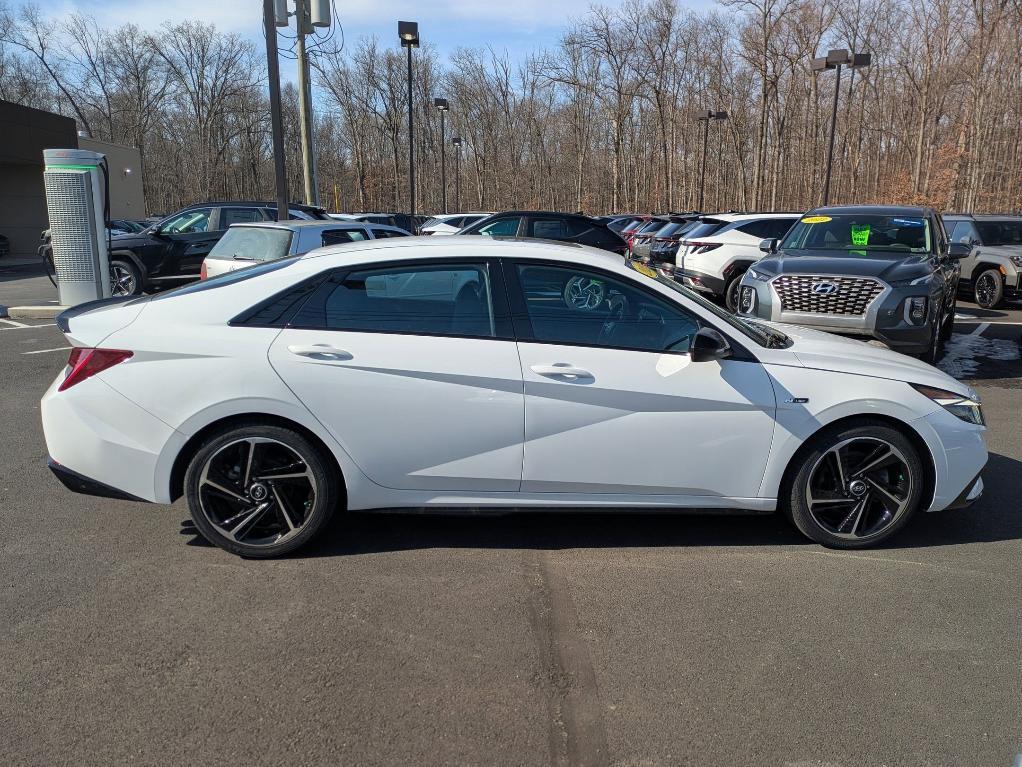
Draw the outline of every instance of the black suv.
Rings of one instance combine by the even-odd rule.
[[[932,364],[937,360],[942,342],[950,336],[954,319],[956,295],[960,276],[960,259],[969,255],[969,245],[948,242],[941,216],[932,208],[854,205],[817,208],[801,217],[783,239],[762,240],[759,249],[768,255],[750,266],[742,280],[737,307],[740,314],[838,333],[878,338],[895,351],[918,355]]]
[[[625,240],[601,221],[582,215],[543,211],[506,211],[489,216],[459,231],[457,235],[484,235],[498,237],[514,237],[535,238],[578,243],[614,252],[624,257],[629,252]]]
[[[233,201],[195,204],[174,213],[140,232],[111,236],[109,256],[114,295],[134,295],[151,288],[173,286],[199,279],[201,266],[205,257],[232,224],[276,220],[276,204],[272,202]],[[299,204],[290,204],[290,218],[323,220],[329,218],[323,209]]]

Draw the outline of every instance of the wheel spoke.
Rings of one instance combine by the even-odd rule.
[[[857,501],[855,505],[837,526],[838,532],[846,533],[850,535],[855,536],[867,505],[868,495]]]
[[[235,500],[248,504],[251,504],[250,499],[218,483],[211,480],[208,477],[203,480],[202,484],[229,496]]]
[[[846,484],[843,461],[840,450],[836,448],[832,448],[828,453],[833,463],[838,482],[838,487],[843,489]]]
[[[885,443],[881,443],[877,448],[864,459],[851,473],[851,477],[860,476],[866,472],[876,469],[892,460],[898,460],[892,449]]]
[[[257,443],[253,440],[247,440],[248,452],[244,476],[243,485],[247,487],[251,478],[255,452]]]
[[[297,527],[293,520],[291,515],[281,495],[276,486],[272,486],[273,494],[276,501],[277,508],[279,509],[284,520],[291,531],[294,531]]]
[[[244,535],[242,530],[247,528],[247,532],[253,526],[272,505],[272,502],[268,501],[259,505],[232,528],[227,531],[228,536],[233,539],[240,542]]]
[[[885,508],[893,514],[898,512],[906,501],[897,497],[887,488],[880,483],[866,476],[865,480],[876,492]]]

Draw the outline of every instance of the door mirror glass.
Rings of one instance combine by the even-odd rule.
[[[948,248],[948,254],[951,259],[962,259],[968,257],[971,252],[971,246],[963,243],[951,243]]]
[[[764,253],[769,254],[776,253],[777,249],[778,239],[773,238],[762,239],[759,245],[759,250]]]
[[[714,329],[710,328],[702,328],[694,335],[690,348],[690,358],[692,362],[700,362],[725,359],[731,355],[731,348],[724,336]]]

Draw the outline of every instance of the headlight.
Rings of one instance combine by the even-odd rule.
[[[1022,256],[1010,256],[1010,260],[1014,266],[1022,268]]]
[[[765,282],[771,280],[771,275],[764,272],[762,272],[750,267],[746,273],[750,279]]]
[[[969,397],[944,390],[917,384],[910,384],[914,389],[941,406],[951,414],[969,423],[981,426],[985,426],[980,399],[977,395]]]

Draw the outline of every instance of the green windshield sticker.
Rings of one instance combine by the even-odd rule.
[[[852,244],[858,246],[864,246],[868,245],[871,228],[869,224],[851,224],[851,236]]]

